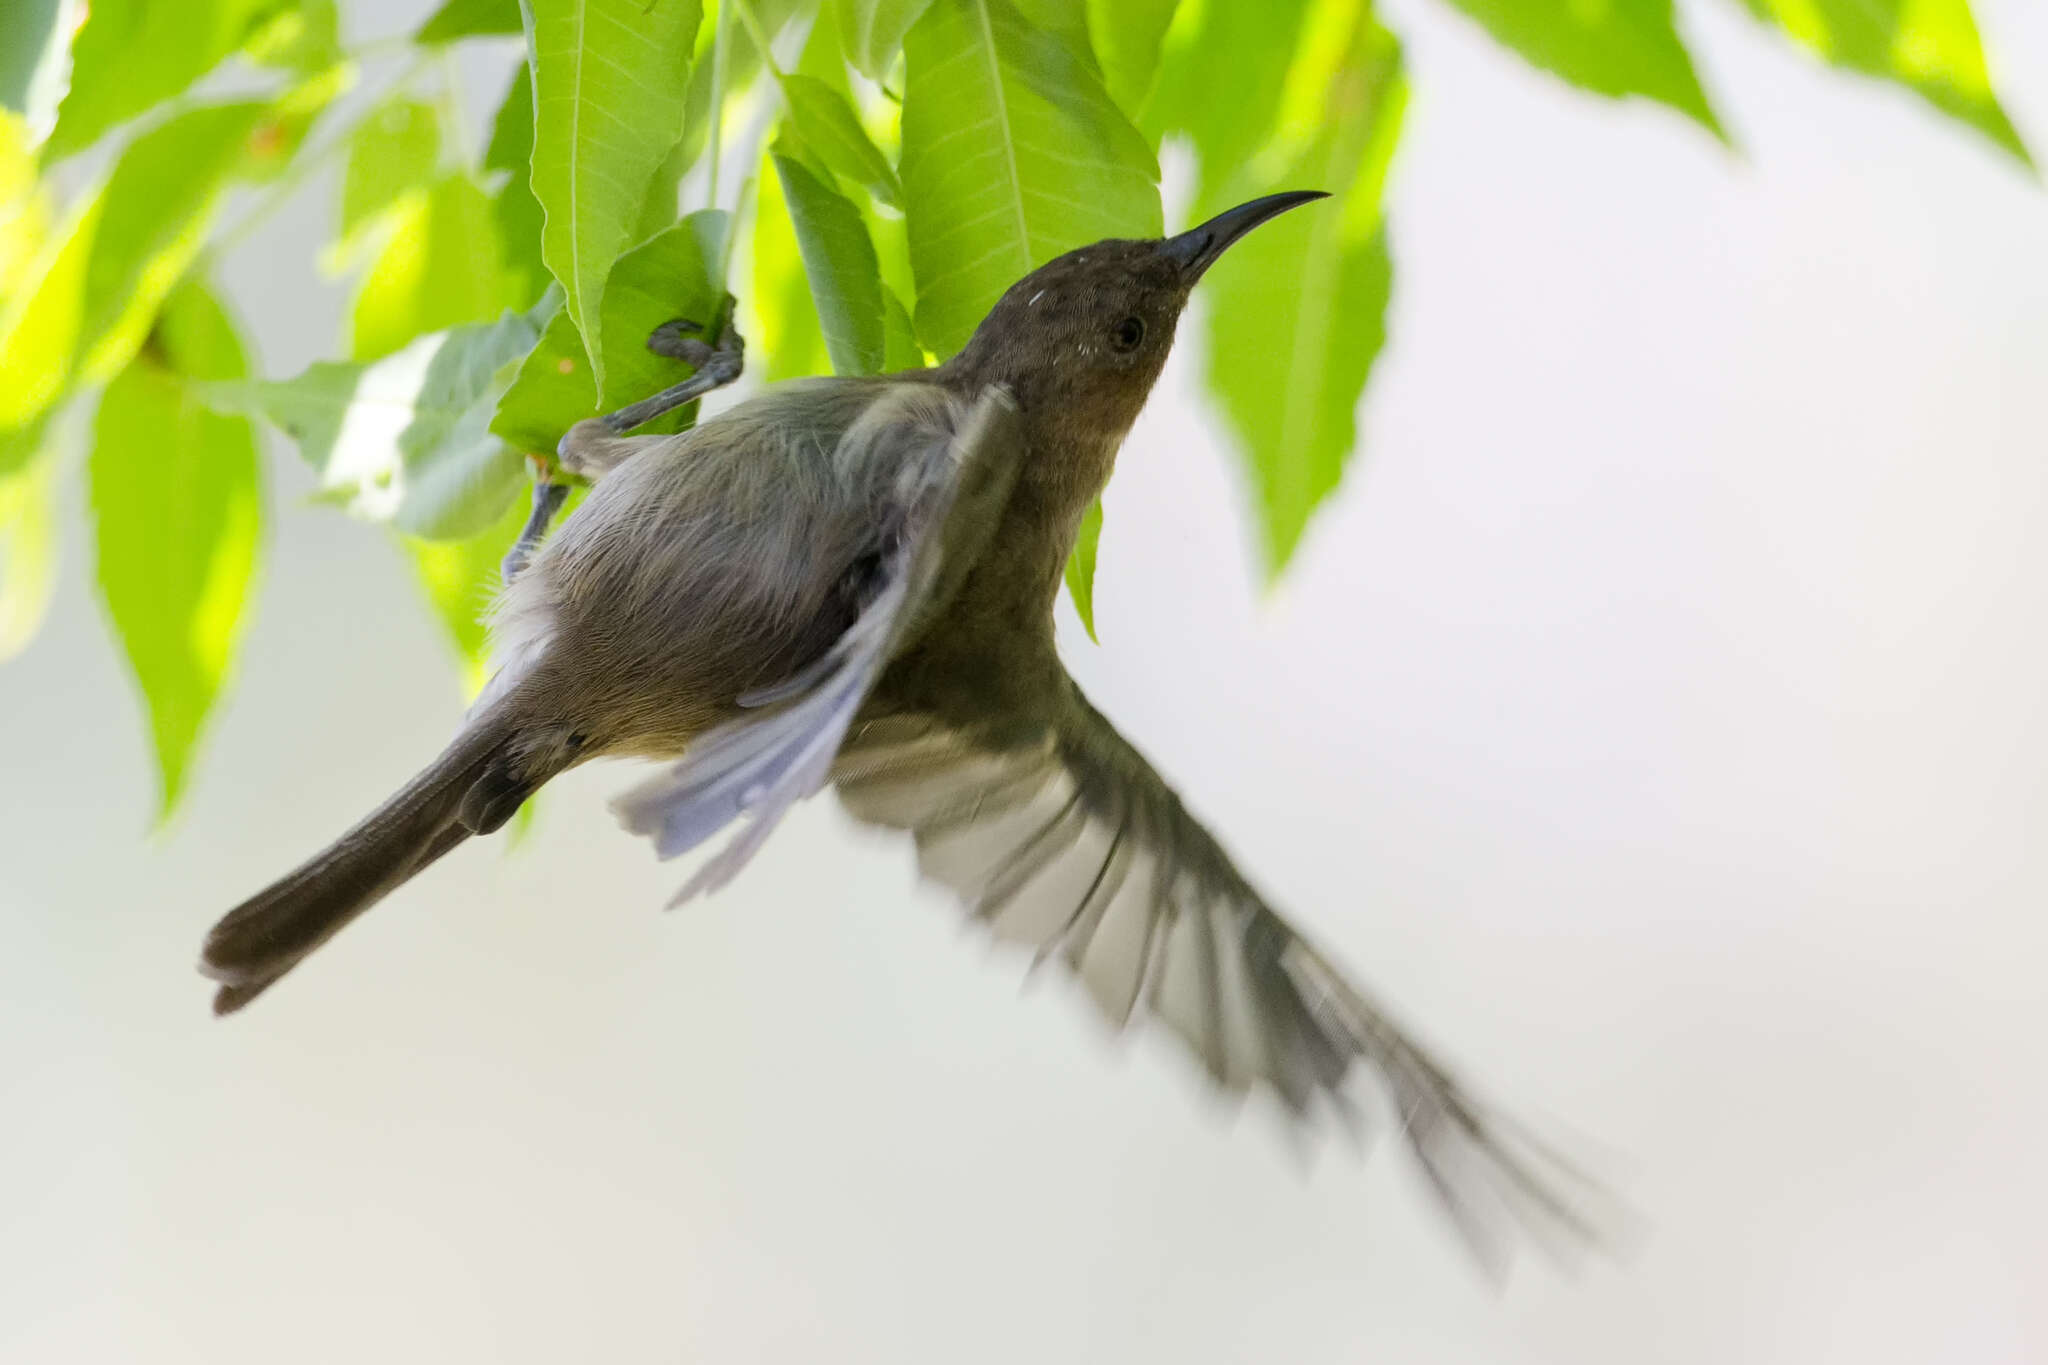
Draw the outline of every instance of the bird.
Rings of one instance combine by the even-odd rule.
[[[1524,1238],[1555,1252],[1596,1244],[1598,1186],[1545,1141],[1483,1104],[1324,952],[1269,904],[1148,760],[1084,697],[1055,650],[1054,605],[1077,531],[1162,368],[1194,286],[1232,243],[1279,214],[1328,196],[1305,190],[1262,196],[1171,237],[1098,241],[1047,261],[1006,290],[961,351],[940,365],[880,376],[810,378],[777,384],[680,434],[629,436],[632,428],[739,375],[743,346],[728,324],[713,341],[685,322],[660,328],[649,347],[692,364],[690,377],[637,405],[572,426],[557,448],[561,467],[592,482],[585,500],[550,533],[565,485],[543,479],[491,615],[496,671],[448,747],[427,768],[325,850],[222,917],[205,938],[200,969],[217,982],[216,1013],[240,1011],[362,912],[470,837],[496,831],[550,778],[601,755],[667,760],[614,803],[622,823],[669,859],[733,831],[681,889],[679,902],[730,882],[795,803],[829,786],[855,821],[910,835],[922,875],[954,892],[971,922],[1064,967],[1116,1027],[1148,1016],[1172,1030],[1223,1094],[1265,1093],[1300,1131],[1355,1125],[1354,1076],[1372,1077],[1438,1202],[1486,1268],[1500,1268]]]

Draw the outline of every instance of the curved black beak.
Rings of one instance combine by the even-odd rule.
[[[1165,239],[1159,249],[1162,256],[1180,266],[1189,285],[1193,284],[1226,249],[1254,228],[1281,213],[1305,203],[1329,197],[1322,191],[1290,191],[1265,196],[1234,207],[1179,235]]]

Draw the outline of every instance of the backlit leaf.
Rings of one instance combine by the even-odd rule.
[[[1098,77],[1058,37],[1031,26],[1007,0],[936,0],[908,34],[902,166],[911,255],[918,282],[917,334],[943,356],[958,350],[1002,291],[1031,269],[1068,250],[1107,237],[1157,236],[1162,228],[1157,163],[1144,139],[1112,101]]]
[[[1496,39],[1536,66],[1593,93],[1611,97],[1640,96],[1658,101],[1688,116],[1719,137],[1724,132],[1700,84],[1689,53],[1675,26],[1671,0],[1448,0],[1478,22]]]
[[[46,245],[22,290],[0,308],[0,422],[0,432],[26,428],[54,406],[78,373],[98,383],[121,371],[140,345],[161,302],[200,248],[222,187],[244,153],[247,136],[266,111],[261,103],[237,103],[194,107],[139,136],[125,149],[101,187],[83,200],[61,232]]]
[[[341,240],[347,241],[374,219],[395,207],[395,201],[408,191],[425,187],[433,178],[440,154],[439,117],[432,105],[412,98],[391,98],[365,115],[351,133],[341,192]]]
[[[782,85],[792,123],[809,151],[834,173],[849,183],[865,186],[878,202],[901,209],[901,187],[893,167],[873,142],[845,95],[819,79],[801,74],[783,76]]]
[[[859,210],[832,185],[814,175],[798,158],[778,150],[772,157],[799,246],[821,332],[835,372],[844,375],[878,374],[884,363],[885,337],[882,289],[876,255]]]
[[[90,468],[98,582],[110,618],[147,704],[161,782],[160,818],[170,813],[183,788],[193,748],[230,665],[239,638],[257,557],[262,517],[255,435],[248,420],[212,411],[195,394],[195,382],[233,380],[244,371],[244,355],[231,323],[214,299],[194,284],[170,296],[144,350],[111,381],[100,402]]]
[[[162,0],[90,0],[86,21],[75,39],[73,76],[43,155],[51,161],[84,149],[113,127],[180,92],[242,44],[276,0],[206,0],[202,3],[166,3]]]
[[[752,314],[746,328],[754,365],[768,382],[827,373],[831,371],[831,360],[810,291],[802,256],[780,178],[764,166],[758,185],[754,229],[750,243],[751,286],[741,301]]]
[[[48,134],[70,79],[72,38],[85,13],[83,0],[9,0],[0,6],[0,108],[19,113],[32,140],[38,142]]]
[[[482,163],[486,172],[503,172],[503,182],[492,195],[491,208],[507,278],[508,298],[518,306],[526,306],[542,295],[550,280],[540,249],[544,214],[530,187],[530,166],[533,140],[531,66],[522,63],[514,72],[506,94],[495,117]]]
[[[530,313],[507,313],[494,323],[460,327],[421,338],[392,355],[368,364],[318,362],[293,379],[209,386],[205,396],[218,407],[262,416],[291,436],[318,474],[322,494],[359,517],[389,522],[411,534],[433,538],[463,538],[494,522],[525,482],[523,456],[489,431],[491,417],[516,365],[539,337],[539,318],[558,307],[552,296]]]
[[[10,474],[0,476],[0,662],[17,655],[35,635],[47,611],[55,584],[58,526],[55,499],[57,462],[46,450]]]
[[[1310,0],[1270,0],[1258,5],[1205,3],[1181,9],[1166,38],[1155,88],[1144,113],[1145,130],[1156,138],[1179,131],[1193,141],[1202,172],[1198,210],[1205,214],[1223,206],[1214,199],[1219,185],[1237,175],[1266,141],[1274,127]]]
[[[351,356],[359,361],[389,354],[418,337],[495,316],[512,296],[500,258],[490,200],[470,176],[459,173],[441,177],[425,190],[408,193],[394,214],[381,248],[362,280],[351,313]]]
[[[1092,502],[1084,514],[1076,541],[1064,569],[1065,584],[1078,616],[1091,640],[1099,642],[1094,617],[1093,588],[1103,516],[1100,498]]]
[[[607,360],[601,391],[586,360],[587,349],[565,310],[554,313],[498,406],[490,428],[518,449],[550,457],[570,425],[644,398],[689,376],[689,366],[646,350],[647,337],[662,323],[679,318],[709,326],[724,294],[714,282],[728,216],[716,210],[696,213],[621,257],[606,295],[598,344]],[[694,403],[638,429],[644,432],[680,431],[694,421]]]
[[[881,81],[887,77],[907,34],[933,0],[831,0],[836,5],[842,45],[847,58],[855,67],[874,80]]]
[[[527,498],[513,498],[498,521],[466,539],[433,541],[405,536],[403,542],[426,596],[456,653],[466,698],[474,698],[487,678],[488,648],[485,614],[501,586],[501,561],[523,527],[529,511]]]
[[[473,36],[518,34],[523,30],[519,0],[446,0],[414,33],[414,42],[424,46],[438,45]]]
[[[1180,0],[1087,0],[1086,15],[1092,44],[1110,94],[1126,112],[1135,115],[1152,89],[1159,63],[1162,43]]]
[[[1840,67],[1888,79],[1915,91],[1935,107],[1973,127],[2026,164],[2032,165],[2029,153],[1994,93],[1977,29],[1967,0],[1768,0],[1744,0],[1751,12],[1774,24],[1811,51]]]
[[[1355,444],[1355,413],[1384,336],[1391,277],[1380,204],[1386,169],[1399,132],[1406,90],[1396,41],[1368,18],[1361,18],[1350,51],[1320,103],[1327,115],[1321,131],[1270,183],[1250,185],[1253,193],[1312,186],[1330,190],[1335,198],[1293,210],[1258,228],[1224,254],[1205,279],[1207,377],[1243,447],[1260,511],[1261,545],[1268,575],[1277,575],[1295,550],[1313,511],[1336,486]]]
[[[651,175],[676,142],[681,129],[693,46],[701,14],[699,0],[521,0],[536,79],[533,191],[546,212],[542,241],[544,259],[565,292],[565,305],[580,334],[595,336],[608,275],[641,216]],[[595,350],[589,360],[602,381],[604,360]]]

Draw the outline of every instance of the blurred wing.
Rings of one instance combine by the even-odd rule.
[[[923,715],[899,715],[861,724],[842,750],[833,775],[845,808],[864,822],[914,832],[921,871],[960,894],[971,916],[996,936],[1063,961],[1111,1021],[1122,1027],[1140,1007],[1169,1025],[1194,1052],[1215,1084],[1234,1094],[1264,1084],[1304,1127],[1321,1105],[1347,1120],[1346,1079],[1361,1061],[1385,1089],[1435,1195],[1489,1270],[1504,1266],[1512,1223],[1555,1252],[1594,1240],[1596,1230],[1582,1208],[1597,1192],[1569,1166],[1482,1108],[1327,959],[1268,907],[1145,759],[1068,682],[1066,695],[1026,743],[989,741]]]
[[[822,787],[848,727],[887,661],[956,591],[1006,504],[1023,447],[1013,401],[1002,389],[988,388],[971,407],[931,385],[904,385],[882,397],[845,435],[840,460],[894,470],[876,520],[875,555],[849,568],[848,588],[858,605],[855,620],[821,657],[785,680],[738,698],[744,714],[707,732],[677,764],[615,800],[614,808],[629,831],[652,837],[663,859],[691,850],[743,815],[749,824],[689,880],[671,904],[723,886],[744,866],[792,805]]]

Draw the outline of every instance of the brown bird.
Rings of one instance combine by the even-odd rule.
[[[1350,1115],[1346,1084],[1357,1062],[1381,1084],[1431,1186],[1476,1251],[1498,1264],[1509,1221],[1554,1246],[1591,1239],[1582,1178],[1475,1101],[1332,962],[1268,906],[1150,764],[1085,699],[1056,656],[1053,607],[1078,527],[1159,373],[1193,285],[1228,246],[1264,220],[1322,195],[1299,191],[1255,200],[1165,240],[1109,240],[1057,257],[1008,289],[959,355],[932,370],[784,383],[680,435],[631,438],[619,434],[738,375],[738,338],[707,344],[671,323],[649,345],[694,364],[692,377],[646,402],[574,428],[560,444],[563,465],[596,481],[589,498],[535,552],[562,490],[543,484],[495,613],[498,671],[452,743],[433,764],[325,851],[225,916],[207,936],[201,968],[220,983],[215,1010],[238,1011],[357,915],[471,835],[494,832],[550,777],[601,754],[677,760],[616,803],[624,823],[670,858],[740,825],[677,898],[722,885],[747,861],[792,804],[830,783],[855,819],[912,833],[923,874],[950,887],[990,933],[1062,961],[1113,1022],[1147,1012],[1172,1027],[1226,1092],[1264,1086],[1303,1127]]]

